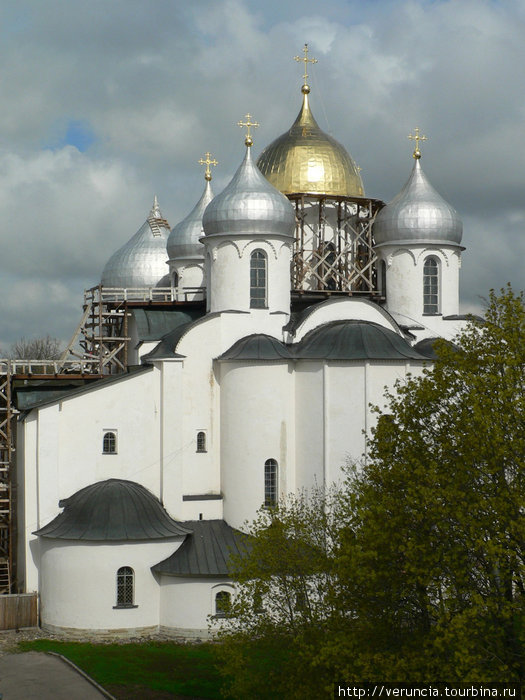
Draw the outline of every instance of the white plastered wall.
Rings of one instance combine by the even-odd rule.
[[[408,325],[415,323],[423,327],[423,331],[416,332],[417,340],[431,336],[439,336],[451,339],[462,324],[457,324],[443,321],[443,317],[459,314],[459,272],[461,264],[461,247],[426,245],[421,245],[405,246],[383,245],[376,248],[381,266],[383,260],[386,265],[386,309],[391,311],[399,322]],[[423,274],[424,262],[429,257],[434,257],[439,263],[439,315],[423,315]]]
[[[41,537],[41,585],[40,594],[42,627],[51,629],[103,631],[157,629],[159,623],[160,603],[160,590],[158,582],[149,568],[171,555],[180,545],[182,538],[174,538],[170,540],[139,542],[71,542]],[[123,566],[130,567],[134,570],[134,604],[138,607],[128,608],[115,608],[117,591],[116,582],[118,569]]]
[[[211,618],[215,613],[215,594],[220,591],[226,591],[234,596],[234,588],[229,578],[190,578],[161,575],[160,596],[160,622],[161,630],[171,634],[180,634],[186,636],[207,637],[209,632],[209,624],[213,622]]]
[[[111,478],[127,479],[142,484],[156,496],[160,497],[162,478],[162,459],[160,444],[161,413],[159,371],[153,368],[151,371],[129,375],[116,382],[99,386],[32,411],[19,426],[19,431],[23,431],[25,481],[24,488],[25,510],[24,532],[26,544],[25,558],[26,590],[35,590],[38,584],[38,549],[33,532],[49,522],[61,512],[58,502],[88,485]],[[102,450],[103,436],[105,429],[117,432],[117,454],[104,454]]]

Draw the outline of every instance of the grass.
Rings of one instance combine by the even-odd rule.
[[[186,697],[204,699],[223,699],[220,690],[222,679],[217,669],[217,646],[211,643],[183,644],[172,642],[154,642],[119,644],[68,642],[41,639],[21,642],[17,645],[20,651],[53,651],[69,659],[111,693],[119,698],[177,698]]]

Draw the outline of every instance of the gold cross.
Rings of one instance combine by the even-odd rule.
[[[197,162],[201,165],[206,165],[205,175],[205,179],[209,182],[212,178],[210,165],[216,166],[218,163],[218,161],[214,159],[211,159],[211,155],[208,151],[205,154],[205,160],[202,158]]]
[[[415,140],[416,144],[415,149],[413,153],[413,158],[417,159],[421,158],[421,153],[419,147],[419,141],[423,141],[428,140],[426,136],[422,135],[420,136],[418,127],[414,128],[415,135],[409,134],[408,139]]]
[[[306,42],[303,49],[304,57],[296,56],[294,58],[295,61],[300,62],[304,62],[304,83],[306,86],[308,76],[307,71],[307,67],[308,63],[316,64],[318,60],[314,58],[308,58],[308,45]]]
[[[251,121],[252,117],[248,112],[245,116],[246,121],[243,122],[242,120],[236,124],[240,127],[246,127],[247,131],[245,139],[245,146],[249,146],[253,145],[253,140],[250,134],[250,128],[252,127],[257,128],[259,125],[259,123],[254,121],[254,122]]]

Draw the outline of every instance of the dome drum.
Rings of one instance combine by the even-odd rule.
[[[376,295],[377,291],[375,268],[377,257],[373,248],[372,225],[374,218],[383,205],[380,200],[334,195],[289,194],[288,198],[295,207],[296,225],[292,270],[292,292],[314,292]]]

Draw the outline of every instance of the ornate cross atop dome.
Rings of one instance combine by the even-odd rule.
[[[259,125],[259,123],[254,121],[254,122],[251,121],[252,117],[248,112],[245,116],[245,121],[240,120],[237,124],[240,127],[247,127],[247,132],[245,138],[245,145],[249,147],[253,146],[253,140],[250,134],[250,128],[252,127],[257,128]]]
[[[304,75],[303,77],[304,81],[303,88],[303,92],[309,92],[309,87],[307,84],[307,80],[308,76],[307,69],[308,63],[314,64],[318,62],[318,59],[314,58],[308,58],[308,45],[306,42],[303,49],[304,57],[296,56],[295,55],[294,60],[298,62],[304,62]]]
[[[413,154],[414,159],[418,159],[421,158],[421,152],[419,148],[419,141],[424,141],[428,140],[426,135],[419,135],[419,127],[414,127],[415,134],[409,134],[407,139],[415,140],[416,144]]]
[[[205,174],[205,178],[207,181],[211,181],[212,177],[210,166],[211,165],[215,166],[219,163],[216,159],[212,159],[210,152],[205,152],[205,159],[200,158],[198,162],[201,165],[206,165]]]

